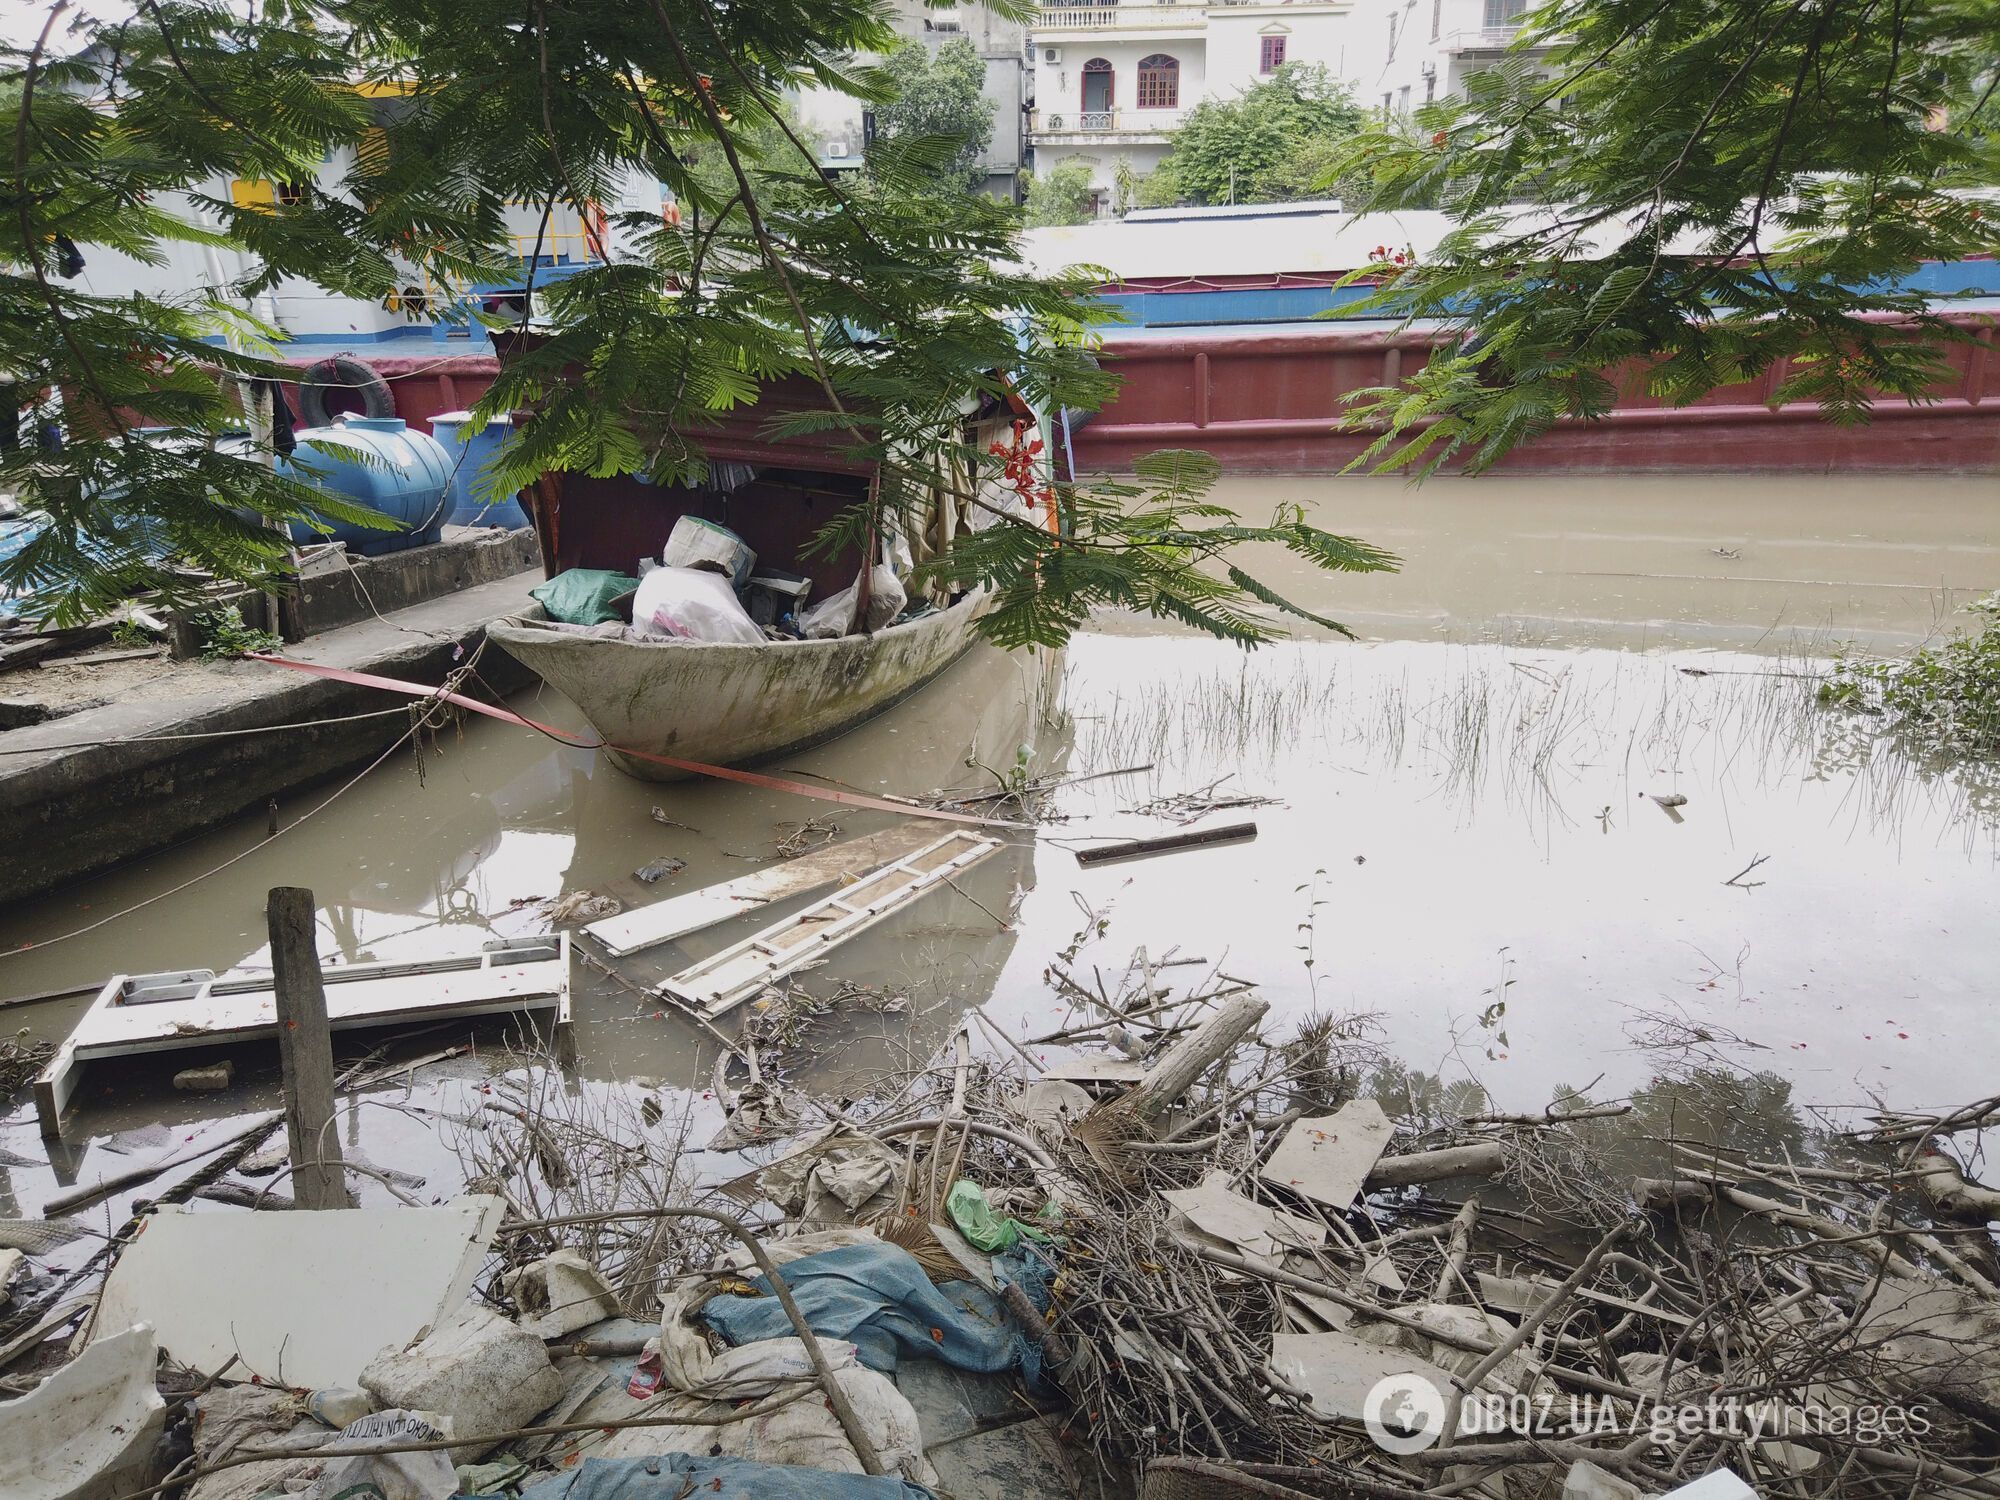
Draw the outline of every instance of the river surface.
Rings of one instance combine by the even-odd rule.
[[[835,953],[806,983],[855,996],[806,1030],[792,1067],[852,1089],[930,1057],[972,1003],[1028,1048],[1079,1018],[1045,979],[1050,957],[1075,945],[1069,972],[1117,981],[1131,957],[1194,958],[1261,988],[1279,1035],[1313,1010],[1366,1017],[1365,1035],[1414,1088],[1476,1085],[1506,1110],[1538,1109],[1564,1088],[1616,1100],[1672,1076],[1707,1090],[1690,1108],[1742,1108],[1841,1124],[1858,1108],[1955,1105],[1992,1092],[1996,1053],[1981,1022],[2000,963],[2000,794],[1990,773],[1911,763],[1813,702],[1813,676],[1840,646],[1897,653],[1961,625],[1960,607],[2000,582],[1994,488],[1967,480],[1678,477],[1440,480],[1417,491],[1377,481],[1232,480],[1219,492],[1249,517],[1304,499],[1318,524],[1393,548],[1406,560],[1396,577],[1309,577],[1281,554],[1253,564],[1302,603],[1348,622],[1362,639],[1304,638],[1251,653],[1139,619],[1098,621],[1058,655],[977,650],[903,706],[780,770],[872,792],[919,794],[1013,774],[1060,780],[1043,826]],[[262,897],[275,884],[316,891],[326,963],[475,953],[484,940],[546,929],[548,900],[584,889],[633,905],[745,874],[814,817],[855,836],[892,819],[733,784],[646,784],[525,730],[477,720],[417,758],[405,751],[316,816],[268,840],[262,814],[1,916],[0,996],[97,983],[115,971],[267,969]],[[574,1002],[585,1086],[641,1079],[703,1128],[720,1117],[708,1085],[713,1046],[643,988],[755,928],[748,918],[621,961],[622,983],[577,966]],[[228,1095],[175,1095],[157,1060],[94,1065],[55,1163],[0,1169],[0,1211],[33,1213],[56,1186],[113,1170],[109,1135],[164,1120],[177,1140],[271,1102],[276,1060],[249,1049]],[[1186,827],[1255,821],[1256,840],[1085,870],[1074,851],[1106,838],[1173,832],[1190,795],[1274,800],[1213,811]],[[417,1113],[386,1108],[347,1115],[350,1150],[446,1178],[453,1164]],[[8,1024],[59,1041],[84,1006],[82,998],[9,1010]],[[0,1127],[0,1147],[38,1163],[44,1152],[25,1096]],[[554,692],[526,693],[522,710],[566,728],[582,721]],[[415,1093],[478,1077],[490,1058],[465,1057]],[[648,887],[633,872],[662,855],[687,867]],[[295,794],[286,823],[321,799],[323,789]]]

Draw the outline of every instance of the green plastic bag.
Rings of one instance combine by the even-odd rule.
[[[532,597],[541,604],[551,619],[559,622],[589,626],[622,619],[611,605],[611,600],[638,588],[638,578],[607,570],[571,568],[529,591]]]
[[[946,1200],[947,1213],[964,1238],[976,1248],[987,1253],[999,1253],[1013,1248],[1022,1235],[1045,1243],[1052,1238],[1047,1232],[995,1211],[988,1202],[981,1186],[970,1179],[960,1179],[951,1187]]]
[[[960,1179],[950,1188],[946,1203],[947,1212],[955,1225],[970,1244],[981,1251],[996,1253],[1012,1248],[1019,1238],[1016,1226],[1010,1218],[996,1213],[989,1204],[980,1185],[968,1179]]]

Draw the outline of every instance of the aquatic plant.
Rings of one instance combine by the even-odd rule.
[[[1843,655],[1817,693],[1820,704],[1884,717],[1891,731],[1913,742],[1914,746],[1950,753],[1985,756],[2000,749],[2000,592],[1966,606],[1982,622],[1976,631],[1921,649],[1902,662]]]

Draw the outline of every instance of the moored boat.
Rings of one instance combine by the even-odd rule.
[[[889,707],[938,675],[969,648],[992,597],[983,589],[953,592],[918,568],[1019,500],[1014,488],[974,473],[953,444],[902,462],[933,476],[916,514],[886,515],[868,555],[868,590],[860,590],[864,554],[858,545],[818,546],[835,517],[870,502],[883,478],[830,434],[773,436],[773,421],[821,401],[817,385],[794,378],[765,382],[757,402],[722,415],[700,440],[708,472],[695,483],[657,482],[642,474],[546,473],[528,496],[550,579],[575,572],[629,592],[605,596],[587,615],[537,593],[566,618],[550,619],[547,606],[505,618],[488,627],[490,639],[576,703],[621,770],[648,780],[676,780],[692,773],[662,760],[731,766],[776,756],[835,737]],[[1036,418],[1012,396],[967,403],[961,431],[965,445],[980,453]],[[664,593],[688,591],[687,606],[661,610],[640,576],[657,567]],[[757,622],[738,607],[764,588]]]
[[[866,635],[746,644],[600,637],[554,626],[542,615],[511,616],[489,627],[489,637],[575,703],[603,739],[613,762],[632,775],[648,780],[676,780],[691,773],[644,757],[649,754],[725,766],[769,758],[832,738],[889,707],[941,673],[970,647],[988,596],[976,591],[950,606]]]

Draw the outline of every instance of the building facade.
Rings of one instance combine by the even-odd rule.
[[[1406,113],[1433,99],[1462,92],[1468,76],[1496,65],[1508,52],[1529,10],[1529,0],[1359,0],[1354,13],[1348,77],[1358,103],[1392,113]]]
[[[1028,137],[1033,170],[1045,172],[1072,158],[1089,163],[1098,214],[1113,212],[1121,161],[1136,179],[1154,171],[1168,150],[1171,133],[1199,101],[1237,96],[1287,62],[1320,64],[1351,88],[1358,105],[1404,115],[1427,101],[1462,90],[1466,78],[1506,57],[1531,0],[1345,0],[1192,4],[1129,0],[1100,2],[1047,5],[1038,10],[1031,37],[1034,102]]]
[[[1030,101],[1026,22],[1006,17],[979,3],[933,8],[918,0],[896,0],[891,12],[892,25],[901,37],[921,43],[931,50],[960,38],[971,41],[985,66],[984,96],[992,108],[994,126],[990,143],[976,161],[986,174],[981,190],[992,196],[1018,202],[1027,151],[1027,109]],[[865,167],[866,115],[859,100],[828,90],[812,90],[798,97],[799,107],[819,140],[821,170],[837,173]]]
[[[1292,3],[1187,4],[1126,0],[1122,3],[1044,6],[1037,14],[1032,35],[1035,81],[1029,139],[1035,171],[1047,172],[1068,159],[1087,162],[1100,212],[1111,212],[1121,161],[1135,178],[1150,174],[1166,154],[1170,134],[1200,100],[1237,95],[1288,62],[1321,63],[1337,76],[1348,76],[1351,0],[1296,0]]]
[[[919,0],[899,0],[895,8],[897,30],[934,48],[958,36],[972,41],[985,66],[984,95],[994,110],[993,138],[977,162],[986,169],[985,193],[1011,201],[1019,201],[1027,148],[1028,69],[1026,59],[1028,28],[1026,22],[1000,15],[984,4],[970,3],[939,9],[928,8]]]

